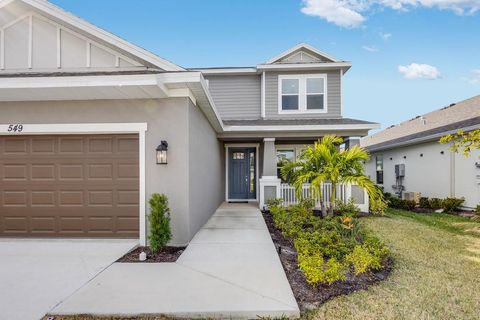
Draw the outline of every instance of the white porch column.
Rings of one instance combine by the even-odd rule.
[[[281,197],[280,191],[280,187],[281,181],[277,176],[277,170],[276,168],[277,164],[275,146],[275,138],[265,138],[264,141],[263,168],[263,174],[260,180],[260,194],[259,205],[262,210],[265,206],[265,202],[270,199],[279,198]]]

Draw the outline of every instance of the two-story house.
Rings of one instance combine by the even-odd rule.
[[[173,245],[185,245],[223,201],[256,201],[261,207],[266,199],[279,196],[280,181],[276,159],[295,159],[304,146],[327,134],[334,134],[350,139],[364,136],[378,124],[342,117],[342,78],[352,65],[303,43],[263,63],[252,67],[186,69],[157,56],[93,25],[43,0],[14,0],[4,2],[0,10],[0,237],[78,237],[139,238],[143,245],[146,241],[148,199],[152,193],[165,193],[169,198],[172,215]]]

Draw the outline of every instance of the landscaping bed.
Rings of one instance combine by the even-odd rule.
[[[341,295],[345,295],[355,291],[368,288],[371,285],[386,278],[391,272],[393,265],[393,260],[388,257],[382,260],[382,266],[375,268],[369,268],[364,272],[356,273],[353,266],[349,267],[343,279],[337,280],[331,278],[312,284],[312,280],[308,281],[304,271],[299,265],[299,256],[293,239],[284,235],[280,229],[276,226],[273,216],[268,212],[264,212],[263,216],[275,245],[284,269],[291,286],[296,299],[301,311],[304,312],[318,307],[331,298]],[[328,261],[324,265],[328,273]]]
[[[124,256],[117,260],[117,262],[128,263],[136,263],[134,262],[142,263],[148,263],[171,262],[175,262],[183,252],[185,249],[185,247],[165,247],[161,249],[154,255],[149,247],[138,247],[133,250],[124,255]],[[139,256],[141,252],[145,252],[148,258],[144,261],[139,261]]]

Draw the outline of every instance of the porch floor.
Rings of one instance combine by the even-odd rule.
[[[260,316],[279,317],[283,316],[299,317],[299,309],[259,209],[251,204],[225,204],[220,206],[215,213],[195,236],[185,251],[175,263],[150,264],[126,263],[115,263],[70,297],[54,308],[51,314],[62,315],[84,314],[103,315],[135,316],[143,314],[161,314],[192,318],[231,318],[252,319]]]

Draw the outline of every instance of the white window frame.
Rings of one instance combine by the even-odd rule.
[[[324,74],[306,74],[284,75],[278,75],[278,114],[320,114],[329,112],[328,111],[327,74],[323,73]],[[317,78],[322,78],[324,81],[324,109],[315,109],[307,110],[307,79],[314,79]],[[283,110],[282,105],[282,80],[299,80],[299,110]]]

